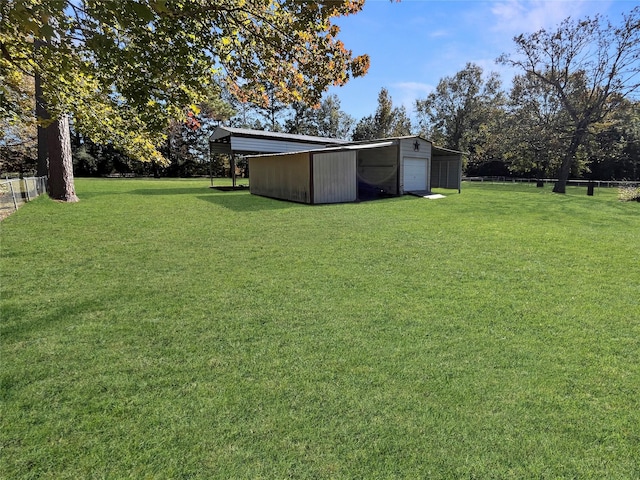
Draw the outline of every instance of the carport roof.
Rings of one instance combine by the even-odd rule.
[[[358,143],[356,144],[350,143],[346,143],[342,145],[330,146],[321,149],[305,150],[294,151],[278,153],[269,153],[250,155],[248,157],[263,157],[289,155],[294,155],[302,153],[321,154],[331,152],[335,152],[348,151],[378,148],[386,147],[395,145],[395,141],[389,140],[387,141],[378,141]]]
[[[397,144],[398,140],[419,138],[431,144],[432,152],[433,156],[446,156],[461,155],[465,153],[463,152],[436,146],[431,141],[416,135],[411,136],[404,136],[351,142],[341,141],[342,143],[335,145],[327,145],[322,149],[304,149],[285,152],[275,152],[256,154],[250,154],[251,157],[296,154],[304,152],[320,153],[327,152],[336,151],[357,150],[386,147]]]
[[[345,140],[314,136],[293,134],[278,132],[273,132],[232,127],[217,127],[213,134],[210,137],[210,141],[216,141],[232,135],[237,136],[261,138],[268,138],[289,140],[293,140],[303,142],[324,144],[331,143],[340,144],[349,142]]]
[[[248,129],[232,127],[218,127],[209,138],[210,144],[216,145],[216,150],[220,153],[238,154],[255,153],[275,153],[279,146],[286,149],[283,151],[290,151],[294,147],[299,147],[300,150],[325,147],[339,145],[349,143],[344,140],[314,136],[283,133]],[[235,147],[234,142],[242,145],[240,151]],[[264,148],[268,143],[273,147]],[[233,141],[234,137],[237,141]]]
[[[403,136],[360,141],[349,141],[323,137],[256,130],[232,127],[217,127],[209,139],[213,151],[219,153],[250,155],[289,153],[311,150],[325,149],[329,150],[378,148],[390,145],[389,141],[395,143],[402,139],[419,138],[432,144],[433,155],[454,155],[463,153],[458,151],[435,146],[432,142],[417,135]]]

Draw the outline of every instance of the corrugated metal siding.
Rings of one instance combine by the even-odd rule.
[[[262,138],[298,142],[317,144],[343,144],[348,142],[344,140],[323,137],[304,135],[292,134],[280,132],[272,132],[268,131],[231,127],[226,127],[218,126],[209,138],[210,141],[220,140],[226,137],[234,136],[239,137],[241,136],[255,138]]]
[[[320,153],[313,153],[313,187],[314,203],[328,203],[351,202],[355,201],[357,197],[356,162],[356,151],[344,151],[342,152]]]
[[[450,155],[448,156],[437,156],[432,159],[432,165],[431,188],[440,188],[459,189],[461,180],[461,155]]]
[[[298,154],[249,157],[249,168],[251,173],[250,182],[250,192],[257,195],[286,200],[305,203],[311,203],[310,169],[310,154],[303,152]]]
[[[362,184],[378,188],[389,194],[396,195],[397,191],[398,178],[397,149],[397,145],[385,146],[387,147],[365,149],[358,151],[357,158],[357,180]]]
[[[324,145],[315,145],[308,143],[276,140],[270,139],[243,137],[231,137],[231,150],[239,152],[254,152],[275,153],[298,152],[308,150],[312,150],[324,148]]]
[[[431,142],[417,137],[410,138],[404,138],[400,140],[400,157],[402,160],[400,164],[400,177],[401,181],[399,194],[405,194],[404,181],[405,176],[404,165],[405,158],[411,158],[416,159],[420,158],[426,160],[426,184],[423,189],[428,189],[432,170],[431,163],[432,147]],[[416,150],[416,141],[419,147]]]

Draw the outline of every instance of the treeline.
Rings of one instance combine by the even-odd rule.
[[[555,177],[568,141],[567,114],[542,85],[530,76],[515,76],[510,90],[504,90],[496,73],[486,74],[478,65],[468,64],[464,69],[450,77],[443,78],[431,94],[415,103],[412,118],[403,106],[396,106],[385,87],[380,90],[375,111],[358,120],[341,110],[337,95],[326,96],[317,109],[298,103],[290,106],[273,104],[271,109],[259,108],[247,103],[243,104],[229,97],[214,108],[206,104],[186,122],[171,121],[165,144],[158,149],[171,162],[166,166],[133,160],[111,145],[99,145],[76,133],[72,135],[74,171],[77,176],[102,176],[117,173],[133,173],[137,175],[186,177],[209,174],[212,166],[215,177],[229,175],[228,159],[217,155],[210,164],[208,138],[218,124],[247,128],[346,139],[354,141],[414,134],[422,135],[439,146],[465,152],[465,174],[471,176]],[[570,176],[610,180],[640,180],[640,103],[622,98],[605,119],[592,127],[578,151]],[[35,173],[37,150],[35,123],[14,134],[12,143],[0,147],[2,171],[29,175]]]
[[[517,36],[515,53],[502,55],[497,62],[514,68],[516,73],[507,89],[497,74],[470,63],[454,75],[441,79],[433,92],[414,103],[412,112],[394,104],[386,88],[380,89],[375,110],[358,120],[343,111],[337,95],[325,95],[317,106],[300,102],[286,103],[278,99],[276,86],[265,88],[267,102],[254,103],[243,101],[218,86],[206,101],[185,109],[182,119],[169,122],[165,143],[157,149],[170,162],[167,166],[133,160],[113,146],[93,142],[72,131],[73,162],[76,175],[86,176],[125,173],[160,176],[229,175],[229,163],[224,157],[209,158],[208,139],[216,126],[222,124],[238,127],[355,140],[362,140],[416,134],[432,140],[436,145],[465,152],[465,175],[492,176],[555,177],[565,181],[570,177],[636,181],[640,179],[640,103],[636,98],[640,83],[640,8],[635,8],[616,25],[601,17],[576,21],[566,20],[555,30]],[[34,118],[18,123],[2,125],[0,146],[0,167],[3,172],[26,173],[36,168],[36,127]],[[32,94],[12,101],[23,102],[25,111],[34,111]],[[24,85],[25,93],[34,85]],[[562,183],[556,191],[565,190]]]
[[[516,73],[509,88],[505,88],[499,76],[471,63],[454,75],[441,79],[433,92],[414,103],[413,121],[403,106],[394,106],[388,91],[383,87],[378,95],[376,111],[356,122],[338,109],[332,114],[336,118],[348,119],[345,125],[352,124],[349,134],[341,137],[362,140],[419,133],[439,146],[465,152],[465,174],[476,176],[516,176],[560,179],[553,190],[563,194],[568,177],[636,181],[640,179],[640,103],[637,97],[640,90],[640,7],[636,7],[615,24],[600,16],[581,20],[566,19],[553,31],[542,30],[515,38],[515,53],[502,55],[497,62],[514,68]],[[296,106],[293,117],[280,122],[276,121],[281,110],[271,110],[268,123],[255,125],[297,133],[316,134],[318,130],[311,110]]]

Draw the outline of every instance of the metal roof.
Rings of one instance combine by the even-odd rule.
[[[209,139],[212,142],[220,141],[227,137],[234,136],[250,137],[292,141],[305,143],[322,144],[338,144],[349,143],[345,140],[335,139],[331,138],[275,132],[231,127],[217,127]]]
[[[454,150],[436,146],[432,144],[432,154],[436,154],[441,155],[446,154],[453,155],[460,154],[464,154],[464,152]]]
[[[252,155],[300,152],[310,150],[327,149],[332,150],[348,148],[352,149],[373,148],[387,146],[398,141],[411,138],[418,138],[432,144],[433,153],[441,155],[463,153],[436,146],[429,140],[425,139],[418,135],[414,135],[359,141],[352,141],[314,136],[256,130],[241,128],[220,126],[214,131],[209,140],[212,153],[224,153],[229,154]]]
[[[347,143],[350,145],[360,145],[365,144],[369,145],[377,143],[387,142],[392,141],[397,141],[409,139],[419,139],[427,142],[432,145],[432,152],[440,155],[447,154],[464,154],[464,152],[454,150],[442,147],[437,146],[430,140],[425,138],[420,135],[407,135],[401,136],[384,138],[369,140],[355,141]]]
[[[248,155],[249,158],[258,157],[267,157],[277,155],[293,155],[303,153],[307,153],[320,154],[330,152],[335,152],[355,150],[369,149],[386,147],[395,145],[396,142],[392,139],[388,139],[384,141],[363,142],[356,144],[347,144],[327,147],[321,149],[292,151],[279,153],[266,153],[262,154]]]

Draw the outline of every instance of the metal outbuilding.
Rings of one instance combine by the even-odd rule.
[[[327,146],[321,149],[307,149],[296,152],[249,156],[250,179],[250,192],[257,195],[298,202],[313,204],[351,202],[384,196],[399,196],[407,193],[428,194],[434,188],[460,189],[462,169],[462,153],[433,146],[431,142],[418,136],[407,136],[334,146]]]
[[[249,155],[314,150],[349,143],[344,140],[313,136],[282,133],[231,127],[218,126],[209,139],[210,158],[215,154],[224,154],[229,155],[233,183],[235,187],[235,169],[237,156],[243,157]]]

